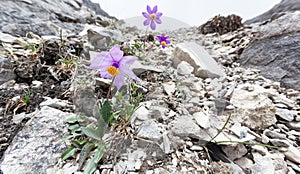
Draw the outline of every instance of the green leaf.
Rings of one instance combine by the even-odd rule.
[[[105,151],[105,149],[103,145],[102,145],[98,146],[98,147],[92,159],[90,159],[85,167],[84,172],[84,174],[92,174],[96,169],[99,162],[103,156],[103,155]]]
[[[65,151],[64,152],[61,156],[61,159],[64,160],[68,159],[69,157],[74,156],[77,150],[74,146],[69,146],[69,148]]]
[[[73,124],[75,125],[70,125],[68,128],[71,132],[78,131],[76,130],[80,131],[80,125],[78,124]]]
[[[100,111],[100,113],[103,119],[106,123],[109,123],[110,119],[112,114],[111,115],[112,108],[110,104],[108,103],[110,102],[105,101]]]
[[[67,120],[66,118],[66,122],[69,123],[81,122],[86,120],[86,117],[82,116],[80,116],[76,115],[76,116],[68,118]]]
[[[95,146],[95,144],[90,142],[88,143],[86,143],[81,150],[81,152],[79,158],[79,163],[78,161],[79,165],[79,169],[81,169],[83,164],[84,164],[84,163],[86,159],[90,153],[90,152]]]
[[[90,127],[83,127],[82,130],[83,133],[89,137],[94,139],[102,141],[100,140],[102,140],[103,132],[102,132],[98,130],[99,128],[96,130]]]
[[[84,140],[76,140],[72,141],[72,144],[77,147],[80,148],[86,143],[89,141],[86,139],[82,139]]]

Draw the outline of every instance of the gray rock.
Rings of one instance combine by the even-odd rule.
[[[194,66],[193,68],[188,62],[184,61],[183,61],[179,63],[177,67],[177,73],[181,75],[187,75],[191,74],[194,70]]]
[[[75,116],[75,114],[67,113],[61,111],[47,106],[41,108],[39,112],[27,122],[25,127],[19,132],[4,154],[4,158],[1,164],[1,168],[3,172],[8,174],[14,171],[14,173],[23,174],[34,173],[32,174],[45,173],[50,168],[52,168],[58,161],[62,153],[66,147],[64,143],[60,141],[67,135],[67,128],[65,124],[64,125],[64,120],[70,117]]]
[[[193,68],[194,66],[194,72],[195,76],[203,78],[216,78],[225,76],[223,71],[217,63],[212,57],[203,47],[199,45],[194,42],[187,42],[185,43],[181,43],[177,45],[173,53],[173,59],[172,59],[174,68],[175,67],[176,69],[181,61],[185,61],[189,63]]]
[[[176,86],[175,82],[171,81],[167,82],[166,82],[162,84],[164,90],[168,96],[172,96],[176,90]]]
[[[261,154],[257,153],[252,153],[254,160],[255,163],[254,164],[251,168],[251,172],[256,174],[271,173],[269,174],[274,173],[275,173],[275,168],[272,162],[272,159],[270,157],[266,156],[262,156]]]
[[[11,62],[8,59],[1,56],[0,57],[0,85],[8,81],[13,80],[16,78],[16,75],[13,70],[13,66]]]
[[[140,126],[140,129],[137,135],[138,136],[146,139],[153,140],[160,140],[162,137],[163,136],[159,129],[158,125],[152,120],[149,120],[144,123],[144,124]]]
[[[300,41],[300,14],[299,12],[291,16],[282,17],[277,20],[275,20],[265,26],[261,29],[262,35],[249,45],[242,53],[238,61],[243,66],[249,68],[253,68],[261,70],[261,74],[265,77],[274,81],[280,82],[282,87],[297,89],[295,90],[300,90],[299,75],[300,77],[300,58],[299,60],[300,53],[298,50],[300,49],[300,45],[298,44]],[[285,29],[281,29],[283,25],[284,26],[289,26],[290,30]]]
[[[233,145],[222,146],[222,149],[225,153],[229,159],[233,161],[240,158],[244,156],[248,151],[244,145],[242,144],[231,144]]]
[[[288,160],[289,160],[293,162],[294,162],[299,165],[300,163],[300,150],[297,148],[291,145],[287,148],[289,149],[285,152],[284,153],[284,154]]]
[[[271,138],[280,139],[285,139],[286,137],[286,135],[285,134],[274,131],[272,131],[268,129],[267,129],[263,132],[267,137]]]
[[[90,25],[86,25],[85,29],[81,32],[81,35],[87,35],[89,43],[95,47],[96,48],[102,50],[107,50],[109,45],[111,45],[113,41],[123,41],[122,35],[120,31],[116,30],[111,30],[106,28]]]
[[[200,128],[194,121],[192,116],[182,116],[178,118],[177,118],[172,129],[172,132],[176,135],[180,137],[190,137],[202,139],[207,140],[210,138],[207,133],[206,133],[202,130]]]
[[[47,106],[58,109],[67,108],[68,108],[72,109],[73,107],[73,106],[70,102],[55,98],[56,99],[53,99],[49,97],[44,97],[44,99],[47,99],[41,103],[40,104],[41,107],[46,106]]]
[[[151,65],[145,65],[140,63],[142,62],[138,61],[135,61],[131,67],[130,67],[132,70],[136,75],[140,75],[142,73],[147,71],[151,71],[160,73],[163,72],[162,70],[155,66]]]
[[[275,19],[279,17],[286,12],[291,12],[295,11],[300,10],[300,4],[299,0],[283,0],[278,4],[277,4],[269,10],[266,12],[252,19],[245,21],[244,24],[249,24],[258,22],[262,22],[267,20],[271,20]]]
[[[41,0],[13,1],[8,1],[0,1],[0,31],[14,35],[18,35],[25,36],[27,32],[32,32],[39,35],[59,35],[59,30],[61,28],[68,33],[79,33],[83,28],[85,23],[91,23],[102,22],[104,16],[108,18],[114,19],[116,18],[111,17],[101,9],[99,5],[91,2],[90,0],[47,0],[39,1]]]
[[[287,140],[277,139],[270,139],[271,144],[275,145],[273,146],[282,147],[289,147],[289,142]]]
[[[289,110],[285,109],[276,108],[276,113],[274,113],[282,119],[286,121],[290,121],[294,120],[294,115],[296,115],[294,111]]]
[[[97,118],[99,113],[98,114],[98,109],[96,104],[97,98],[97,97],[92,86],[80,85],[78,85],[75,90],[73,98],[73,102],[75,106],[75,112],[82,114],[83,114],[86,116],[93,116]]]
[[[260,86],[256,85],[250,85],[253,90],[247,90],[249,85],[244,84],[238,86],[234,91],[231,98],[230,102],[237,108],[237,112],[232,115],[232,120],[243,124],[252,129],[264,129],[270,126],[276,122],[275,112],[275,108],[272,102],[268,97],[265,91],[265,89]]]
[[[210,117],[205,114],[206,113],[201,112],[197,112],[193,114],[193,116],[197,124],[201,127],[205,129],[207,129],[211,126],[210,121]]]
[[[300,130],[300,122],[290,122],[286,125],[290,128],[296,130]]]

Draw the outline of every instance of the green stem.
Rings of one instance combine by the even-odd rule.
[[[108,102],[111,92],[112,87],[115,79],[115,76],[114,76],[110,85],[109,90],[106,97],[106,101]]]
[[[145,49],[145,44],[147,37],[147,36],[149,25],[148,25],[146,29],[144,40],[143,45],[144,51]]]
[[[223,126],[213,138],[210,138],[212,139],[205,144],[207,144],[213,141],[225,128],[229,121],[231,117],[231,113],[230,113],[224,125]]]
[[[218,141],[220,142],[215,142],[216,144],[229,143],[246,144],[244,145],[256,145],[272,148],[276,148],[276,149],[279,147],[265,144],[255,143],[247,142],[233,141]]]

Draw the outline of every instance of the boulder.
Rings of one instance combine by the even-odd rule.
[[[48,173],[47,170],[50,170],[59,160],[62,153],[66,147],[62,140],[67,134],[67,128],[65,124],[64,125],[64,120],[70,117],[75,116],[75,114],[68,113],[46,106],[45,106],[29,121],[28,121],[21,131],[17,135],[12,142],[4,154],[4,158],[1,164],[1,169],[5,174],[14,173],[22,174],[33,173]]]
[[[223,70],[212,57],[203,47],[194,42],[186,42],[184,43],[179,43],[176,47],[173,54],[173,66],[176,68],[183,61],[184,61],[190,64],[194,69],[193,73],[198,77],[205,78],[217,78],[222,77],[224,76],[224,72]]]
[[[299,46],[300,38],[300,12],[295,12],[281,17],[269,23],[264,26],[258,27],[257,30],[261,35],[245,49],[237,61],[243,66],[248,68],[252,68],[259,69],[264,77],[271,79],[271,80],[280,82],[282,87],[297,89],[295,90],[300,90],[299,75],[300,77],[300,51],[299,53],[300,45]]]
[[[25,36],[27,32],[32,32],[39,35],[55,35],[59,36],[60,29],[67,33],[79,33],[83,28],[86,23],[92,24],[99,23],[103,22],[103,17],[112,18],[101,9],[99,5],[94,3],[89,0],[44,0],[42,1],[38,0],[16,1],[12,1],[4,0],[0,2],[0,31],[14,35],[18,35]]]
[[[279,17],[283,14],[287,12],[292,12],[300,10],[300,1],[298,0],[282,0],[281,2],[277,4],[268,11],[252,19],[245,21],[244,24],[249,24],[254,23],[261,22],[278,18]]]

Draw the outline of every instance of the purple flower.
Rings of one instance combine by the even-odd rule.
[[[170,41],[168,40],[169,36],[165,36],[163,33],[161,36],[157,36],[157,37],[159,41],[162,46],[162,48],[165,48],[167,44],[170,44]]]
[[[147,6],[147,12],[144,12],[142,13],[143,15],[146,19],[144,22],[144,26],[146,26],[150,24],[151,29],[154,30],[156,29],[156,24],[154,23],[160,24],[163,22],[160,19],[160,18],[162,15],[162,13],[161,12],[157,12],[157,6],[154,6],[153,10],[151,10],[151,8],[148,4]]]
[[[135,80],[139,80],[139,79],[129,68],[129,66],[133,64],[137,57],[131,56],[123,56],[123,51],[120,50],[120,45],[116,45],[112,48],[111,48],[109,52],[103,51],[101,52],[91,61],[90,68],[96,70],[100,70],[100,76],[103,78],[111,78],[115,77],[114,81],[114,85],[117,87],[118,91],[122,86],[126,76]]]

